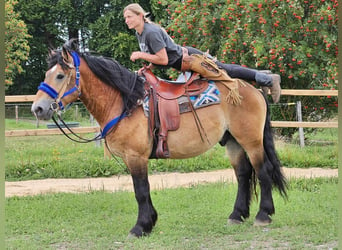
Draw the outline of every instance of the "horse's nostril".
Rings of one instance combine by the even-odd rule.
[[[36,117],[43,112],[43,111],[42,107],[38,106],[34,107],[33,107],[31,111],[32,111],[32,112]]]
[[[36,106],[35,113],[37,113],[37,114],[42,112],[43,110],[39,105],[37,108]]]

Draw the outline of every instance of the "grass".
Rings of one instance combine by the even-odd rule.
[[[332,168],[338,168],[338,128],[325,128],[321,129],[310,130],[305,132],[305,147],[301,148],[299,145],[298,138],[297,134],[294,135],[291,143],[283,144],[277,148],[283,166],[290,167],[307,168],[311,167]]]
[[[127,170],[121,159],[114,159],[108,160],[104,159],[103,151],[103,147],[95,147],[95,143],[83,144],[74,143],[62,136],[42,136],[38,137],[6,138],[5,152],[6,164],[6,180],[21,180],[51,178],[72,178],[95,177],[103,177],[120,174],[128,174]],[[188,172],[226,168],[230,166],[227,157],[224,157],[224,148],[218,146],[199,157],[183,160],[151,160],[149,167],[150,172],[162,172],[169,171]]]
[[[10,119],[5,119],[5,129],[8,130],[12,130],[29,129],[36,129],[37,127],[36,123],[32,121],[28,120],[20,120],[17,122],[16,120]]]
[[[319,178],[315,179],[306,179],[290,180],[289,201],[284,201],[277,192],[273,193],[277,213],[273,216],[273,223],[266,227],[256,227],[252,226],[257,209],[257,202],[253,202],[251,208],[251,218],[241,225],[226,225],[227,218],[233,206],[237,189],[237,184],[222,182],[212,184],[191,186],[187,188],[169,189],[151,192],[154,204],[159,213],[159,219],[155,228],[150,236],[135,240],[130,240],[126,238],[130,229],[135,223],[137,210],[134,194],[130,192],[122,192],[110,193],[100,191],[83,194],[55,194],[30,197],[14,197],[6,199],[6,239],[7,249],[187,249],[291,249],[328,249],[337,247],[337,215],[338,209],[337,192],[338,178]]]
[[[127,170],[120,159],[114,159],[108,160],[104,159],[103,151],[103,147],[95,147],[95,143],[84,144],[80,144],[73,142],[61,135],[53,136],[17,137],[6,137],[5,142],[5,154],[6,180],[10,181],[21,180],[51,178],[73,178],[96,177],[103,177],[121,174],[127,174]],[[290,142],[282,142],[276,144],[277,151],[283,166],[288,167],[311,168],[309,167],[338,168],[338,158],[337,129],[321,129],[307,135],[308,137],[332,142],[325,146],[313,144],[301,148],[298,144]],[[198,157],[182,160],[151,160],[149,164],[149,169],[150,173],[157,172],[188,172],[224,169],[231,167],[229,160],[225,154],[225,148],[217,145],[212,149]],[[91,139],[94,134],[84,135]],[[7,127],[14,121],[7,121]]]

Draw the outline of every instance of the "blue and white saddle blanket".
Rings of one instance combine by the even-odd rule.
[[[220,94],[219,90],[214,82],[215,81],[208,81],[209,84],[207,89],[203,92],[200,94],[196,96],[191,96],[190,99],[194,108],[197,109],[208,106],[221,103],[220,102]],[[179,107],[180,109],[180,113],[183,113],[191,111],[189,100],[187,96],[181,96],[178,100]],[[149,98],[150,97],[146,96],[143,102],[143,108],[146,116],[148,116],[149,110]]]

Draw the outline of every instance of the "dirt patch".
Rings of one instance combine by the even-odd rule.
[[[68,179],[53,179],[35,180],[11,182],[5,182],[5,197],[37,195],[42,194],[63,192],[72,193],[79,193],[100,190],[111,192],[120,191],[133,191],[133,186],[131,177],[126,175],[103,178]],[[150,185],[152,190],[168,188],[187,187],[198,184],[218,182],[236,182],[236,178],[233,170],[230,169],[216,171],[191,173],[170,173],[154,174],[149,176]],[[284,174],[288,179],[295,178],[338,177],[338,169],[331,169],[311,168],[307,169],[293,168],[283,168]]]

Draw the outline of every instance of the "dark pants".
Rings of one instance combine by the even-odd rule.
[[[248,68],[240,66],[242,65],[231,64],[227,64],[217,61],[216,62],[216,63],[218,66],[226,71],[230,77],[235,78],[240,78],[249,81],[256,81],[255,77],[257,72],[258,71]],[[188,50],[189,55],[194,54],[203,54],[203,52],[195,48],[191,47],[186,47]],[[209,54],[209,58],[211,57]]]

